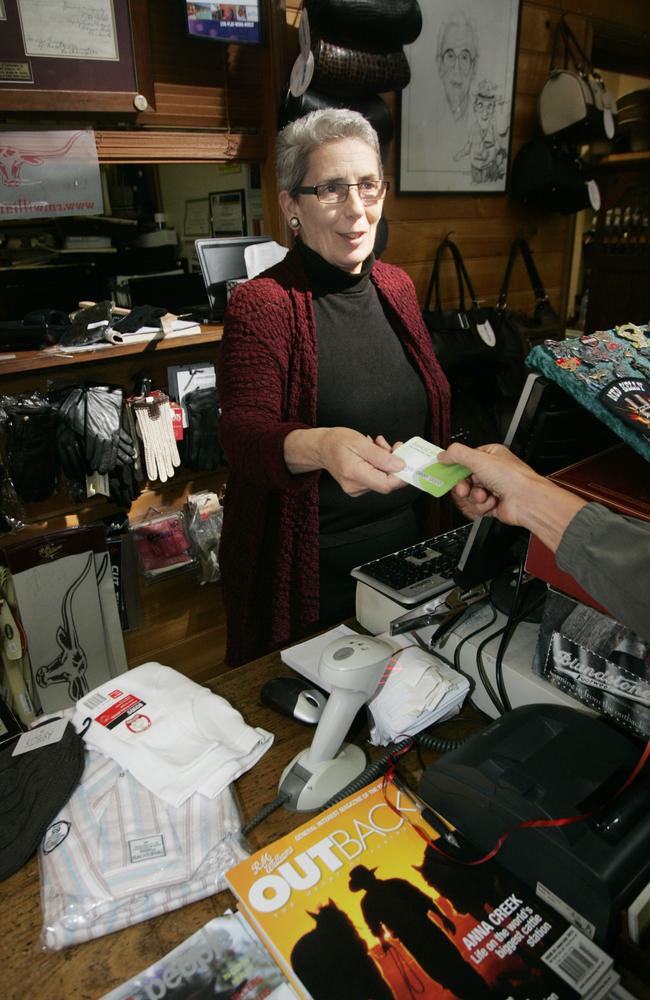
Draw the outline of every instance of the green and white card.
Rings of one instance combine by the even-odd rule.
[[[447,493],[457,483],[471,474],[469,469],[459,464],[447,465],[437,462],[436,457],[443,449],[419,437],[414,437],[397,448],[392,452],[405,462],[405,469],[394,474],[402,480],[436,497],[440,497]]]

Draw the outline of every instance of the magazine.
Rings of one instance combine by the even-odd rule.
[[[241,914],[229,913],[211,920],[198,931],[158,961],[105,996],[103,1000],[185,1000],[215,999],[226,1000],[295,1000],[295,994],[275,962],[259,942]]]
[[[390,793],[399,814],[386,805],[381,779],[326,810],[230,869],[225,878],[251,923],[301,997],[316,1000],[408,1000],[416,995],[423,1000],[526,998],[533,1000],[605,996],[618,977],[610,957],[493,861],[475,867],[447,861],[415,830],[407,816],[423,827],[419,812],[409,799],[393,789]]]

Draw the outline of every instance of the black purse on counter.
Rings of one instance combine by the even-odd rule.
[[[518,332],[502,323],[496,309],[480,307],[459,248],[447,237],[438,247],[423,310],[423,317],[430,334],[436,356],[450,383],[452,394],[451,414],[452,438],[474,446],[484,443],[502,440],[525,378],[524,351]],[[441,295],[441,269],[445,253],[452,255],[457,283],[457,305],[443,309]],[[435,289],[433,307],[431,301]]]
[[[496,321],[500,328],[507,328],[515,333],[520,339],[525,353],[547,339],[559,340],[564,339],[564,332],[559,317],[549,301],[528,244],[523,238],[513,240],[496,309]],[[515,261],[521,253],[535,298],[535,303],[532,313],[510,310],[507,303],[510,280]]]

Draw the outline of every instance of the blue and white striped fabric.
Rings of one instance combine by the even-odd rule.
[[[230,786],[213,798],[194,793],[181,807],[175,807],[157,798],[114,760],[87,749],[86,764],[81,783],[48,830],[39,851],[44,919],[44,945],[53,951],[103,935],[185,905],[225,889],[224,871],[248,855],[239,838],[240,818]]]

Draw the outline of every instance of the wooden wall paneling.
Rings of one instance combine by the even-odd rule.
[[[187,37],[182,3],[154,3],[151,12],[151,53],[154,88],[155,111],[145,111],[137,116],[137,124],[156,127],[160,125],[181,127],[216,128],[236,132],[248,129],[260,131],[270,46],[227,45],[223,43]]]

